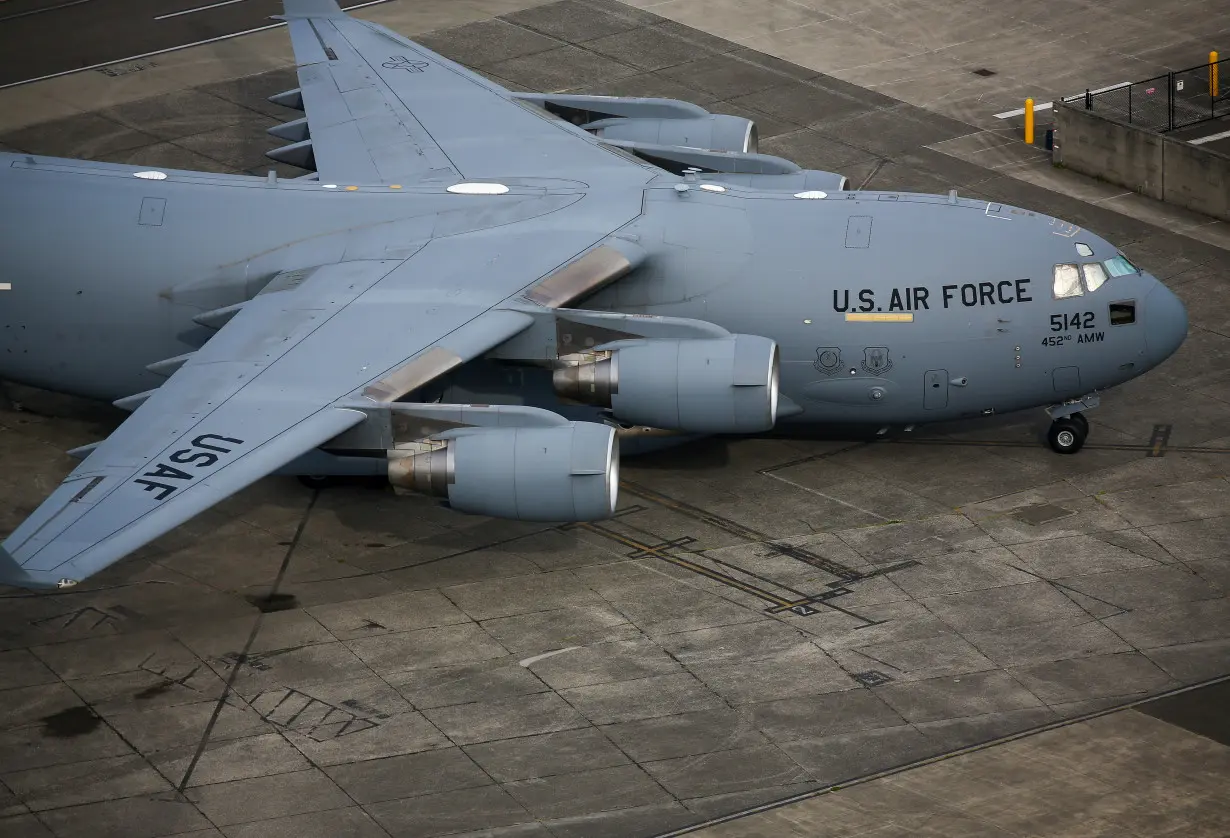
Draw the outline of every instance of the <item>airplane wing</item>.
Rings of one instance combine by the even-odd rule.
[[[346,16],[332,0],[283,0],[297,64],[302,108],[306,115],[308,139],[271,153],[277,159],[305,159],[310,151],[321,181],[336,184],[381,184],[538,176],[587,179],[604,169],[647,170],[649,166],[605,147],[588,133],[511,97],[504,88],[381,26]]]
[[[531,315],[497,306],[558,269],[595,244],[593,230],[562,229],[547,218],[536,230],[482,231],[433,239],[409,259],[345,262],[316,268],[291,288],[255,296],[135,410],[0,547],[0,583],[28,587],[67,587],[107,566],[202,511],[363,420],[364,414],[352,407],[391,402],[516,335],[532,322]]]

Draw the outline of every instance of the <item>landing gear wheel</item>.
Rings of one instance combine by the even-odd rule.
[[[1072,413],[1069,418],[1078,422],[1082,429],[1083,433],[1087,438],[1089,431],[1089,423],[1087,418],[1080,412]]]
[[[1082,448],[1087,436],[1087,422],[1083,422],[1083,416],[1079,420],[1075,417],[1065,417],[1053,421],[1048,431],[1048,442],[1054,451],[1061,454],[1075,454]]]
[[[329,475],[301,475],[297,477],[301,484],[310,489],[318,490],[328,488],[335,485],[339,482],[336,477]]]

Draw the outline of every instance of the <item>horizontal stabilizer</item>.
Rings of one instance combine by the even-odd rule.
[[[284,146],[266,152],[266,156],[274,161],[284,163],[308,170],[314,170],[316,166],[312,143],[310,139]]]
[[[268,97],[268,101],[281,106],[296,110],[303,111],[304,107],[301,89],[296,88],[291,90],[285,91]]]

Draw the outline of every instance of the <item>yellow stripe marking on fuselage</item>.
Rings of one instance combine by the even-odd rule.
[[[857,313],[852,312],[844,314],[846,322],[913,322],[914,317],[913,313]]]

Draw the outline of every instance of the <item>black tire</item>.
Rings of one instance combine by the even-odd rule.
[[[1065,417],[1052,422],[1047,435],[1048,442],[1053,450],[1057,453],[1070,455],[1078,452],[1084,445],[1087,435],[1086,427],[1080,420],[1076,420],[1071,417]]]
[[[301,484],[309,489],[318,490],[329,488],[337,484],[338,480],[336,477],[328,475],[301,475],[297,477]]]
[[[1086,439],[1089,432],[1089,422],[1083,413],[1077,412],[1070,415],[1068,418],[1078,422],[1080,424]]]

